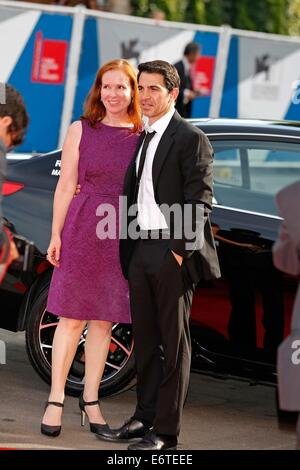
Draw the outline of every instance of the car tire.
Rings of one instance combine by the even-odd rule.
[[[52,343],[58,319],[56,316],[46,311],[46,304],[48,295],[49,283],[36,294],[29,311],[26,324],[26,347],[30,361],[36,371],[43,380],[50,385],[51,382],[51,359]],[[133,342],[131,326],[123,324],[114,324],[113,328],[111,345],[99,391],[99,396],[108,396],[119,392],[131,383],[135,376],[135,363],[133,351]],[[84,385],[84,346],[86,329],[80,340],[76,354],[68,376],[65,390],[68,395],[78,396],[82,392]]]

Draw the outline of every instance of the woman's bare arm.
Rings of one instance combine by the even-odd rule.
[[[59,268],[59,264],[61,245],[61,232],[63,228],[70,203],[72,201],[78,180],[79,151],[79,147],[82,131],[82,125],[80,121],[76,121],[70,126],[63,146],[61,162],[61,170],[54,197],[53,210],[52,232],[51,239],[47,252],[49,262]]]
[[[60,235],[63,227],[68,209],[71,202],[72,201],[78,180],[79,148],[82,131],[82,125],[80,121],[76,121],[70,126],[64,143],[62,153],[60,177],[56,189],[54,197],[52,231],[52,235]]]

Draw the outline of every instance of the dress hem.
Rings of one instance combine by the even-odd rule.
[[[50,309],[46,308],[46,311],[50,313],[55,315],[60,318],[67,318],[82,321],[89,321],[94,320],[103,321],[107,321],[113,323],[132,324],[132,321],[130,320],[125,320],[106,318],[92,317],[94,318],[79,318],[74,316],[63,314],[62,315],[58,313],[53,311],[53,309]]]

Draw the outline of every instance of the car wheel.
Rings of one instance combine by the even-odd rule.
[[[31,306],[26,326],[26,345],[29,358],[34,368],[43,380],[50,384],[51,380],[51,366],[52,344],[55,330],[58,323],[58,317],[46,311],[46,307],[49,285],[37,294],[37,295]],[[131,326],[123,324],[117,323],[113,325],[112,338],[104,372],[100,386],[99,396],[108,396],[121,390],[132,381],[135,376],[135,364],[133,350],[133,340]],[[78,396],[83,389],[85,376],[85,368],[84,351],[85,339],[87,332],[87,328],[85,328],[79,342],[75,357],[68,376],[66,386],[66,393],[70,395]]]

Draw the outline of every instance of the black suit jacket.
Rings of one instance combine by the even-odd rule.
[[[220,276],[219,266],[208,213],[212,210],[213,160],[213,153],[211,145],[203,132],[187,122],[176,111],[173,116],[158,145],[153,161],[152,174],[155,199],[158,205],[165,204],[169,207],[176,203],[182,205],[191,204],[194,209],[198,203],[205,205],[204,246],[199,250],[186,250],[186,239],[173,239],[174,228],[171,221],[169,228],[171,233],[169,248],[178,254],[184,257],[183,268],[190,281],[195,284],[201,279],[212,279]],[[128,207],[134,203],[134,192],[136,181],[136,158],[144,136],[142,133],[135,154],[129,166],[125,176],[123,194],[127,199]],[[123,274],[127,278],[129,264],[136,242],[128,237],[120,240],[120,257]],[[134,218],[126,217],[123,213],[123,233],[128,233],[128,226]],[[195,211],[193,211],[193,230],[197,230],[197,224]]]
[[[192,102],[184,103],[184,90],[186,89],[193,90],[192,82],[189,74],[186,73],[183,61],[180,61],[173,65],[176,68],[180,78],[180,85],[179,94],[176,103],[176,108],[181,116],[185,118],[191,117],[192,106]]]

